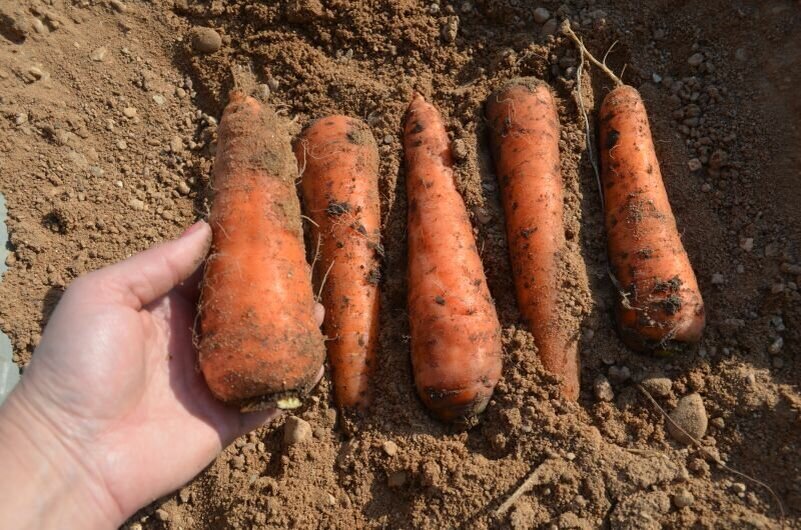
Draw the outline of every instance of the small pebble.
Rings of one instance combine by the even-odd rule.
[[[473,208],[473,212],[480,224],[485,225],[492,221],[492,215],[488,212],[486,208],[480,207]]]
[[[672,380],[666,377],[649,377],[642,380],[641,385],[650,393],[655,397],[666,398],[672,396]]]
[[[38,80],[38,79],[42,79],[44,76],[44,72],[39,68],[35,66],[32,66],[28,69],[28,73],[32,76]]]
[[[655,83],[661,83],[662,79],[663,79],[662,76],[656,73],[653,73],[652,75],[652,79],[654,82]]]
[[[383,443],[382,448],[385,453],[389,456],[393,456],[396,455],[399,449],[397,445],[392,440],[388,440]]]
[[[710,424],[716,428],[717,429],[723,429],[725,426],[725,420],[721,417],[716,417],[710,420]]]
[[[462,139],[457,139],[452,142],[452,151],[453,155],[456,160],[464,160],[467,156],[468,152],[466,142]]]
[[[103,62],[106,57],[108,52],[107,48],[103,47],[99,47],[91,52],[90,57],[91,60],[97,62]]]
[[[191,498],[191,494],[188,488],[182,488],[179,492],[179,497],[182,503],[187,503],[189,502]]]
[[[393,144],[392,143],[394,138],[392,135],[388,134],[383,137],[383,143],[387,145]]]
[[[177,186],[177,191],[182,195],[187,195],[191,192],[191,188],[190,187],[185,181],[181,181]]]
[[[745,484],[743,483],[737,482],[739,483],[733,483],[731,487],[732,491],[738,494],[745,493],[746,489],[747,489]]]
[[[116,145],[119,150],[126,150],[128,146],[126,141],[121,139],[116,142]]]
[[[262,101],[268,101],[270,94],[270,89],[269,85],[265,84],[258,84],[255,91],[255,96]]]
[[[33,29],[38,33],[41,34],[46,34],[48,31],[40,19],[36,18],[34,18],[32,22]]]
[[[740,244],[740,248],[745,251],[747,252],[751,252],[753,250],[754,246],[754,238],[749,237],[741,239]]]
[[[550,19],[551,15],[548,9],[541,7],[537,7],[533,13],[533,17],[534,21],[538,24],[543,24]]]
[[[166,100],[161,94],[155,94],[151,97],[155,103],[160,106],[165,104]]]
[[[718,273],[714,273],[711,279],[711,283],[714,285],[721,285],[725,283],[725,278],[722,274]]]
[[[696,393],[692,393],[680,399],[676,407],[669,415],[672,420],[667,422],[667,428],[670,435],[676,441],[689,445],[693,442],[686,434],[674,426],[674,422],[688,434],[697,440],[701,438],[705,435],[708,424],[708,419],[703,400],[700,395]]]
[[[284,427],[284,443],[287,445],[292,445],[301,443],[311,438],[312,432],[311,425],[306,421],[297,417],[292,416],[286,419]]]
[[[127,107],[123,109],[123,115],[128,118],[134,118],[137,114],[137,109],[133,107]]]
[[[610,402],[614,399],[614,392],[608,379],[604,375],[599,375],[595,380],[593,384],[593,389],[595,396],[599,401]]]
[[[783,347],[784,341],[782,337],[777,337],[771,344],[768,349],[769,353],[773,355],[776,355],[780,353]]]
[[[110,0],[110,3],[113,9],[120,13],[123,13],[127,11],[127,7],[119,0]]]
[[[691,506],[694,502],[695,499],[693,494],[685,488],[681,488],[673,495],[673,502],[676,507],[680,509]]]
[[[155,511],[156,518],[160,521],[165,522],[170,520],[170,513],[165,510],[160,508]]]
[[[693,158],[688,161],[688,168],[692,171],[697,171],[701,169],[702,165],[701,161],[697,158]]]
[[[184,145],[183,141],[180,136],[173,136],[170,141],[170,150],[174,153],[180,153],[184,151]]]
[[[216,52],[222,47],[222,40],[220,34],[212,28],[206,27],[194,27],[190,33],[190,41],[193,49],[196,53],[203,54],[208,54]]]
[[[274,92],[277,91],[280,85],[279,80],[271,75],[267,77],[267,84],[269,89]]]
[[[703,54],[699,53],[695,53],[689,57],[687,61],[690,66],[694,66],[694,67],[698,66],[703,63],[704,59],[704,58]]]
[[[137,211],[141,211],[145,209],[145,204],[142,200],[134,198],[129,201],[129,205],[132,209]]]

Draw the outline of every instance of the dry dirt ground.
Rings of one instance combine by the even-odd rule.
[[[801,528],[801,213],[801,4],[790,0],[736,1],[486,0],[261,1],[0,0],[0,189],[8,199],[12,252],[0,289],[0,326],[12,339],[18,364],[29,362],[51,310],[72,278],[174,236],[205,212],[216,123],[235,74],[249,71],[261,85],[257,93],[279,109],[297,130],[311,119],[337,111],[366,119],[382,147],[381,180],[385,258],[382,284],[382,328],[375,407],[363,418],[345,419],[332,406],[326,378],[300,417],[312,425],[308,440],[285,446],[282,421],[238,440],[190,485],[142,510],[128,522],[128,528],[353,528],[357,527],[574,528]],[[412,90],[419,89],[443,111],[454,140],[461,142],[457,184],[468,205],[504,331],[505,375],[481,423],[467,432],[451,429],[427,417],[412,389],[405,308],[405,194],[399,135],[402,115]],[[577,56],[571,43],[553,30],[568,17],[594,53],[602,54],[616,41],[607,62],[645,97],[668,191],[707,305],[708,326],[701,346],[666,360],[637,355],[623,348],[613,327],[614,290],[608,278],[601,211],[577,97],[592,113],[612,85],[595,68],[582,71],[583,93],[577,95]],[[529,334],[521,328],[512,292],[502,214],[487,148],[482,103],[499,82],[519,75],[535,75],[550,83],[560,104],[567,248],[580,265],[565,286],[565,313],[581,332],[582,392],[578,404],[560,400],[554,378],[543,372]],[[685,395],[699,393],[710,422],[699,449],[673,441],[657,408],[637,390],[640,381],[667,412]],[[222,38],[218,51],[198,55],[188,37],[194,26],[213,27]],[[501,517],[493,513],[535,468],[534,486]],[[766,483],[778,494],[719,465],[715,460]]]

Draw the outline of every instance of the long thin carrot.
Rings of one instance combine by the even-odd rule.
[[[199,351],[199,363],[209,387],[218,399],[247,408],[271,405],[292,408],[314,383],[324,360],[324,342],[314,317],[314,300],[302,236],[299,204],[294,185],[297,171],[288,133],[275,112],[238,91],[233,91],[218,128],[219,137],[212,181],[214,195],[209,221],[213,231],[213,245],[206,267],[201,296],[201,322],[202,336]]]
[[[332,368],[336,403],[341,408],[366,408],[370,400],[370,375],[373,369],[378,335],[379,290],[378,285],[380,279],[379,260],[382,249],[380,238],[380,211],[378,189],[378,155],[377,146],[368,126],[359,120],[337,115],[317,120],[304,130],[295,145],[295,152],[302,175],[302,188],[305,209],[312,220],[312,241],[320,241],[319,258],[316,263],[316,276],[322,287],[322,301],[326,309],[324,329],[328,338],[327,347]]]
[[[417,93],[409,106],[405,120],[404,137],[408,206],[408,305],[411,333],[412,362],[417,391],[425,405],[439,418],[448,421],[472,417],[485,410],[501,372],[500,327],[464,203],[455,186],[451,151],[446,131],[438,111]]]
[[[575,42],[581,54],[615,81],[616,87],[605,96],[600,109],[600,132],[601,180],[609,258],[613,279],[619,294],[616,315],[621,338],[632,350],[665,352],[700,341],[705,324],[705,308],[695,275],[677,228],[662,177],[653,142],[646,110],[639,92],[631,86],[626,86],[603,62],[596,60],[565,20],[561,31]]]
[[[579,393],[578,333],[560,317],[559,292],[559,273],[565,242],[563,222],[563,185],[560,166],[559,141],[559,122],[555,103],[548,85],[534,78],[519,78],[507,83],[490,96],[487,106],[491,144],[505,212],[507,236],[518,304],[524,321],[533,334],[540,358],[546,369],[561,377],[563,396],[576,400]]]
[[[682,343],[699,342],[705,323],[704,306],[695,275],[680,237],[663,182],[651,135],[646,109],[637,89],[623,85],[612,90],[603,100],[600,112],[600,142],[602,179],[609,258],[620,296],[616,311],[619,330],[623,340],[631,349],[668,351]]]

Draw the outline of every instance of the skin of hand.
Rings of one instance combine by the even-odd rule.
[[[185,484],[213,460],[232,440],[276,418],[279,412],[271,410],[245,414],[215,401],[198,371],[192,333],[200,274],[211,240],[210,227],[202,220],[191,227],[179,238],[77,279],[67,290],[52,315],[30,363],[18,385],[0,409],[0,528],[115,528],[143,506]]]

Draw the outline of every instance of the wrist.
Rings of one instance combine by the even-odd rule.
[[[88,464],[89,460],[75,441],[69,439],[46,419],[40,416],[24,394],[24,389],[20,384],[0,408],[0,470],[0,528],[115,528],[124,521],[124,516],[106,489],[101,476]]]

